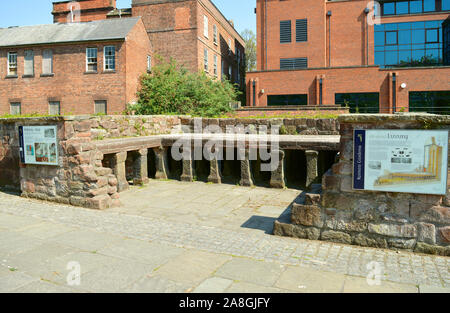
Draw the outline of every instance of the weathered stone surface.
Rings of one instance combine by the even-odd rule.
[[[305,204],[308,205],[320,205],[321,201],[321,195],[319,194],[311,193],[307,193],[305,196]]]
[[[416,240],[414,239],[409,239],[393,238],[389,238],[388,241],[389,247],[393,248],[404,249],[413,249],[416,243]]]
[[[386,236],[395,237],[409,238],[413,238],[417,237],[417,228],[413,225],[408,225],[382,224],[369,224],[368,227],[369,232],[372,233]]]
[[[72,196],[70,198],[70,204],[74,206],[78,206],[83,207],[86,205],[86,198],[82,197]]]
[[[320,229],[319,229],[315,227],[307,227],[299,225],[293,225],[292,232],[293,230],[293,237],[298,238],[300,238],[312,240],[318,240],[320,237]]]
[[[313,226],[321,228],[323,225],[323,220],[321,212],[321,208],[319,206],[311,205],[302,205],[294,203],[292,209],[292,223],[296,225]]]
[[[146,149],[141,149],[135,153],[135,158],[133,162],[133,169],[134,173],[133,182],[134,185],[143,185],[148,183],[149,182],[148,173],[148,160],[147,156],[148,154],[148,150]]]
[[[415,247],[414,251],[420,253],[431,254],[445,256],[450,256],[450,246],[445,247],[441,246],[427,244],[422,242],[418,242]]]
[[[103,210],[108,208],[111,206],[112,202],[111,198],[107,195],[99,195],[93,198],[87,199],[87,204],[90,208],[94,209]]]
[[[110,168],[100,167],[102,168],[95,168],[95,173],[100,176],[104,176],[109,175],[113,173],[113,170]]]
[[[168,179],[168,171],[169,167],[168,163],[169,161],[168,156],[168,152],[167,148],[162,147],[158,147],[153,149],[155,153],[156,164],[156,171],[155,178],[158,179]]]
[[[424,242],[430,244],[436,244],[436,232],[435,225],[427,223],[418,223],[417,226],[418,236],[417,240],[420,242]]]
[[[305,152],[307,164],[306,163],[307,168],[306,173],[307,171],[306,183],[306,187],[308,187],[317,180],[318,176],[318,155],[319,155],[318,151],[310,150],[306,150]]]
[[[273,169],[271,173],[270,186],[273,188],[285,188],[286,186],[285,175],[284,171],[285,165],[285,155],[284,151],[279,150],[277,151],[273,151],[272,153],[272,157],[277,159],[278,165],[274,171]],[[272,158],[272,163],[274,161]]]
[[[274,235],[279,236],[293,237],[293,226],[295,225],[288,223],[283,223],[277,220],[274,223],[274,227],[273,231]]]
[[[241,176],[240,185],[243,186],[253,186],[253,178],[251,170],[251,166],[249,158],[249,151],[247,148],[245,151],[245,158],[240,162],[241,168]]]
[[[129,185],[126,176],[126,169],[125,162],[127,158],[127,152],[122,152],[114,154],[113,161],[113,171],[117,179],[117,183],[118,191],[121,192],[126,190],[129,189]]]
[[[352,210],[337,210],[332,214],[328,214],[325,223],[326,227],[334,230],[350,232],[362,232],[367,231],[368,223],[364,221],[354,220],[352,217]]]
[[[212,183],[221,184],[222,182],[222,176],[219,162],[217,159],[213,159],[211,160],[210,161],[210,173],[208,177],[208,182]]]
[[[380,248],[387,248],[388,246],[387,241],[383,238],[378,237],[364,234],[362,233],[358,233],[354,238],[354,244],[356,244],[362,246]]]
[[[371,203],[367,200],[361,199],[356,202],[356,206],[354,210],[354,218],[359,221],[363,221],[368,222],[372,221],[375,219],[375,215],[374,210]]]
[[[450,226],[446,226],[446,227],[439,228],[439,233],[440,237],[444,243],[450,243]]]
[[[330,231],[326,231],[322,232],[321,237],[322,240],[334,242],[339,243],[351,244],[352,243],[352,239],[350,235],[346,233],[342,232],[335,231],[329,230]]]

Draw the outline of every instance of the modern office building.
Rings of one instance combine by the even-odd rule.
[[[369,1],[365,0],[257,0],[256,10],[257,24],[257,71],[247,74],[247,105],[255,106],[308,105],[328,105],[337,104],[350,107],[351,112],[372,112],[424,111],[436,113],[450,113],[449,20],[450,0]]]

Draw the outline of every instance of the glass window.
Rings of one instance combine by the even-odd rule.
[[[382,52],[375,52],[375,64],[381,65],[382,67],[385,63],[384,56],[384,51]]]
[[[307,105],[307,98],[308,98],[306,94],[294,94],[292,95],[269,95],[268,98],[268,105],[271,106],[276,106],[293,105],[298,106],[303,105]]]
[[[422,61],[423,57],[424,59],[425,54],[425,50],[413,50],[412,53],[412,60],[417,61]]]
[[[395,14],[395,3],[391,2],[392,3],[384,3],[383,6],[383,15],[386,15]]]
[[[412,30],[412,43],[424,43],[425,41],[425,30],[423,29],[418,29],[416,30]]]
[[[209,37],[208,32],[208,17],[206,16],[204,16],[204,35],[207,39]]]
[[[34,75],[34,51],[32,50],[25,50],[24,57],[24,75],[30,76]]]
[[[43,54],[42,59],[43,57],[42,66],[42,73],[45,74],[52,74],[53,72],[53,55],[52,50],[48,49],[43,51]]]
[[[401,65],[403,63],[409,63],[411,60],[411,50],[407,50],[403,51],[399,51],[399,64]]]
[[[113,46],[105,46],[104,49],[104,59],[105,57],[104,64],[104,69],[105,71],[110,70],[108,71],[113,71],[116,69],[115,60],[115,47]]]
[[[205,47],[204,52],[204,69],[207,73],[208,69],[208,51]]]
[[[11,102],[10,105],[10,114],[13,115],[20,115],[21,113],[21,103],[19,102]]]
[[[408,14],[409,9],[409,5],[408,1],[403,1],[401,2],[397,2],[396,5],[396,14]]]
[[[440,21],[428,21],[426,22],[425,23],[425,28],[439,28],[441,26],[442,22]]]
[[[426,42],[429,43],[439,42],[438,38],[439,30],[437,29],[427,29],[426,32]]]
[[[450,0],[442,0],[442,10],[450,10]]]
[[[90,72],[96,72],[97,70],[97,52],[98,52],[97,48],[87,48],[86,53],[86,57],[87,71]]]
[[[214,55],[214,75],[217,76],[218,72],[217,64],[218,60],[218,59],[217,55]]]
[[[147,71],[150,72],[152,71],[152,58],[151,56],[147,56]]]
[[[15,76],[13,75],[17,75],[17,53],[15,52],[9,52],[8,55],[8,75]]]
[[[398,51],[387,51],[385,55],[385,64],[388,65],[397,65],[398,63]]]
[[[437,114],[450,114],[450,108],[448,104],[450,103],[450,91],[413,91],[409,93],[409,112],[425,112]]]
[[[423,8],[422,5],[422,0],[418,0],[420,1],[410,1],[410,13],[422,13]]]
[[[411,44],[411,31],[409,30],[403,30],[398,32],[398,42],[400,45],[405,44]]]
[[[60,115],[60,102],[58,101],[49,101],[49,114],[52,115]]]
[[[94,101],[95,109],[95,114],[107,115],[107,101],[105,100],[96,100],[98,101]]]
[[[218,42],[217,40],[218,34],[217,27],[215,24],[213,27],[213,40],[214,44],[218,45],[217,44]]]
[[[436,6],[435,8],[436,1],[434,0],[424,0],[424,12],[429,12],[436,11]]]
[[[397,31],[389,31],[387,32],[386,33],[386,45],[394,45],[398,44],[398,35]]]
[[[350,107],[350,113],[379,113],[379,93],[335,93],[335,103],[343,107],[347,106]]]
[[[385,37],[384,32],[375,32],[375,46],[383,46],[384,44]]]

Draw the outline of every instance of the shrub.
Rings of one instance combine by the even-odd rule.
[[[210,78],[204,73],[192,73],[183,68],[178,67],[174,60],[169,63],[161,63],[153,67],[153,73],[142,75],[141,82],[141,87],[138,93],[138,99],[137,103],[129,106],[127,111],[140,115],[177,114],[186,114],[197,116],[214,117],[232,111],[230,103],[236,100],[240,93],[229,81],[214,80]]]

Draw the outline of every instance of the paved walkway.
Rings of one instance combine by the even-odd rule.
[[[97,211],[21,198],[10,194],[0,193],[0,292],[258,292],[427,292],[431,291],[450,292],[449,258],[305,240],[277,237],[270,235],[274,219],[281,215],[299,195],[299,191],[270,189],[169,181],[153,181],[145,188],[135,187],[120,196],[126,205],[120,208],[103,211]],[[67,278],[78,266],[81,273],[80,285],[67,285]]]

